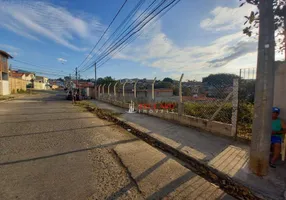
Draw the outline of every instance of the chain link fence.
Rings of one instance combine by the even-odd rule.
[[[166,78],[164,80],[148,79],[117,80],[107,84],[101,85],[100,94],[100,98],[112,102],[116,102],[127,107],[132,101],[136,108],[146,104],[147,109],[156,109],[165,108],[171,105],[174,112],[180,115],[190,116],[206,120],[219,122],[233,126],[232,135],[236,133],[238,138],[251,139],[251,132],[253,116],[256,70],[254,67],[249,69],[241,69],[239,75],[223,73],[213,74],[207,74],[201,75],[194,80],[186,80],[187,76],[183,81]]]
[[[239,77],[233,74],[211,74],[204,77],[199,80],[187,81],[182,83],[183,100],[184,108],[184,114],[204,119],[222,122],[224,123],[231,124],[232,114],[232,103],[233,81],[234,79],[238,79]]]
[[[256,72],[256,68],[247,68],[245,69],[240,69],[240,74],[239,93],[239,97],[238,118],[238,122],[237,135],[240,139],[241,138],[249,140],[251,139],[252,127],[253,118],[254,104],[255,88]]]

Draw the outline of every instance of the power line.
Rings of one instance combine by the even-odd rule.
[[[122,51],[127,45],[128,47],[128,44],[132,43],[137,37],[138,39],[138,35],[139,36],[143,33],[140,33],[131,40],[127,41],[127,44],[123,45],[125,46],[122,46],[113,53],[112,52],[112,56],[110,57],[102,63],[100,65],[99,64],[97,68],[99,68],[111,59],[113,55],[117,53],[118,52]],[[176,3],[171,6],[171,8],[167,9],[167,11],[163,13],[160,17],[157,18],[156,21],[166,13],[173,7],[178,3],[180,2],[178,0]],[[239,10],[237,10],[232,13],[234,14]],[[211,22],[211,21],[207,24],[209,25]],[[185,67],[182,67],[178,69],[184,68]]]
[[[99,57],[96,61],[97,62],[101,61],[103,59],[110,54],[115,50],[118,48],[131,37],[137,33],[143,28],[152,20],[163,11],[174,3],[177,0],[174,0],[166,6],[164,7],[155,14],[153,15],[153,13],[161,7],[167,0],[162,0],[161,3],[160,2],[156,8],[155,8],[142,20],[126,34],[118,41],[114,44],[109,46],[110,48],[105,50]],[[132,33],[131,32],[136,29],[136,28],[141,25],[137,30]],[[123,32],[125,33],[128,29],[134,22]],[[89,69],[92,66],[90,66],[86,68],[85,71]],[[149,5],[149,6],[145,11],[150,8],[151,5]],[[145,23],[142,22],[149,18]],[[151,18],[148,17],[152,16]],[[124,40],[124,38],[125,38],[127,39]],[[143,24],[143,25],[140,24],[144,23]],[[123,40],[125,41],[121,42]],[[108,51],[107,52],[107,53],[104,52]],[[152,5],[154,2],[153,0],[153,2]],[[117,44],[120,43],[119,45]],[[113,47],[110,47],[111,46]]]
[[[13,59],[13,61],[24,64],[36,67],[43,68],[49,68],[50,70],[49,71],[51,71],[51,69],[52,68],[50,68],[46,66],[42,66],[34,64],[24,61]],[[57,71],[53,71],[54,72],[58,71],[58,72],[62,73],[64,71],[55,70]],[[31,67],[30,69],[32,69]]]
[[[61,76],[69,76],[66,74],[61,74],[54,72],[55,73],[51,72],[38,71],[34,71],[34,70],[31,72],[35,73],[48,75]],[[21,66],[21,69],[26,70],[26,68],[22,68]]]
[[[117,53],[121,51],[128,46],[128,44],[132,43],[133,41],[139,37],[142,33],[139,34],[127,42],[124,46],[120,47],[120,49],[117,49],[115,53],[112,53],[111,57],[110,57],[107,59],[97,67],[97,69],[101,67],[107,62],[111,59],[112,59],[112,56]],[[180,2],[178,1],[169,8],[160,16],[156,19],[154,20],[156,21],[163,16],[178,3]],[[181,69],[185,67],[181,67],[176,70]],[[237,11],[233,12],[234,15],[238,10],[235,10]],[[210,23],[209,21],[208,26]]]
[[[118,39],[118,35],[116,36],[115,35],[118,31],[122,29],[124,30],[124,29],[129,22],[131,18],[135,15],[137,10],[143,5],[146,0],[140,0],[131,11],[123,21],[116,29],[112,34],[104,43],[97,51],[89,60],[92,60],[100,51],[112,38],[113,37],[117,37],[116,39]],[[83,66],[82,70],[84,70],[85,67],[91,65],[89,64],[93,62],[88,63],[88,62]],[[154,0],[155,3],[156,0]],[[132,25],[134,23],[133,21]],[[128,29],[130,27],[129,25]],[[120,37],[122,34],[119,36]]]
[[[113,55],[123,50],[124,49],[131,43],[140,36],[141,36],[143,32],[140,33],[129,41],[123,46],[114,53],[106,60],[97,67],[98,68],[102,67],[103,65],[111,59]],[[162,17],[171,9],[178,3],[180,2],[178,1],[170,7],[164,12],[163,13],[163,14],[156,18],[155,21],[152,22],[154,23],[156,22]]]
[[[141,20],[143,19],[141,17],[151,9],[154,4],[157,0],[153,0],[153,1],[133,22],[122,32],[121,33],[120,35],[116,37],[116,40],[115,38],[112,44],[111,42],[100,55],[104,54],[105,53],[112,47],[113,43],[114,43],[119,40],[120,40],[120,37],[125,34],[125,36],[123,36],[123,38],[130,33],[124,34],[129,30],[133,30],[148,17],[150,16],[150,12],[146,15],[145,19]],[[161,3],[157,4],[160,6],[167,0],[161,0]],[[91,66],[88,66],[84,69],[86,70]],[[100,48],[101,50],[106,43]],[[139,21],[140,22],[136,24],[137,21]],[[93,62],[95,62],[94,60]],[[93,65],[92,63],[91,65]]]
[[[82,62],[78,67],[78,70],[82,65],[88,58],[92,53],[102,39],[113,23],[123,8],[127,2],[129,0],[125,0],[123,4],[122,4],[120,8],[112,20],[109,25],[101,36],[97,43],[96,43],[92,49]]]
[[[104,58],[105,56],[103,56],[104,54],[107,55],[110,53],[106,53],[105,52],[107,51],[112,52],[110,51],[111,49],[114,50],[115,48],[115,46],[123,40],[124,40],[122,44],[128,39],[132,36],[138,32],[147,24],[155,17],[160,13],[156,13],[154,16],[153,13],[161,7],[167,0],[162,0],[156,8],[155,8],[142,20],[126,34],[118,41],[111,47],[108,49],[106,51],[100,55],[97,61],[98,62]],[[137,30],[132,33],[130,33],[143,23],[146,19],[150,17],[152,15],[153,15],[149,20],[148,20]],[[123,39],[127,37],[127,39]],[[175,0],[173,0],[174,3]]]
[[[98,60],[96,60],[97,63],[104,59],[105,57],[109,55],[122,45],[130,38],[134,35],[138,33],[143,28],[152,20],[158,15],[166,9],[173,5],[175,5],[181,0],[174,0],[168,4],[160,10],[155,14],[153,14],[155,11],[159,9],[166,0],[165,0],[150,13],[139,23],[130,31],[117,42],[110,48],[109,48],[108,52],[104,54],[99,56]],[[142,26],[137,29],[139,30],[137,30],[132,33],[131,32],[138,27],[142,22],[143,24]],[[148,18],[149,18],[144,24],[143,22]],[[86,70],[90,68],[90,67],[86,69]],[[151,16],[150,18],[148,17]],[[124,39],[125,38],[127,39]]]

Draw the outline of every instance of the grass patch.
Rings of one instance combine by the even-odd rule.
[[[254,105],[251,103],[245,102],[241,102],[240,105],[238,112],[238,137],[240,137],[249,140],[251,139],[253,116]],[[219,107],[220,105],[214,103],[190,102],[186,102],[184,106],[184,111],[186,115],[190,115],[196,117],[206,119],[210,119]],[[217,121],[225,123],[231,124],[232,112],[232,103],[225,103],[220,112],[217,115],[214,120]]]
[[[190,115],[196,117],[206,119],[210,119],[216,111],[220,106],[219,104],[211,103],[193,102],[195,103],[185,103],[184,107],[184,111],[186,115]],[[217,121],[225,123],[231,124],[232,108],[232,104],[230,103],[226,103],[222,108],[221,110],[216,116],[214,120]]]
[[[0,96],[0,101],[5,100],[10,100],[14,98],[13,96]]]
[[[81,107],[90,112],[94,113],[98,115],[101,115],[101,117],[104,115],[118,116],[122,114],[120,113],[116,113],[108,109],[101,109],[97,108],[95,104],[85,101],[78,101],[77,100],[76,105]]]

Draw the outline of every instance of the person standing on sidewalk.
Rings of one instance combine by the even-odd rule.
[[[72,103],[75,103],[77,99],[76,100],[77,96],[77,90],[72,90]]]
[[[276,160],[279,158],[281,151],[281,144],[283,141],[281,140],[285,137],[282,135],[286,133],[286,124],[279,118],[278,117],[280,113],[280,109],[276,107],[273,107],[272,112],[272,129],[271,144],[273,155],[270,161],[270,166],[273,168],[277,167],[275,165]]]

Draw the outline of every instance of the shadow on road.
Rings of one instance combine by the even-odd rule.
[[[60,156],[74,153],[87,151],[99,148],[104,148],[114,146],[119,144],[123,144],[136,141],[140,139],[134,138],[136,139],[125,140],[111,143],[107,144],[99,145],[86,148],[69,151],[55,154],[44,156],[37,157],[26,159],[12,161],[0,163],[0,166],[15,164],[20,163],[32,161],[36,161],[37,160],[50,158]]]
[[[60,132],[72,131],[79,130],[90,129],[104,127],[115,125],[116,124],[107,124],[109,125],[104,125],[92,126],[81,128],[76,128],[66,129],[51,131],[41,132],[29,133],[25,134],[9,135],[0,136],[0,139],[3,138],[20,137],[28,136],[32,135],[36,135],[52,133]],[[77,132],[73,132],[74,133],[78,134],[77,133]],[[68,132],[70,133],[72,133],[70,132]]]

